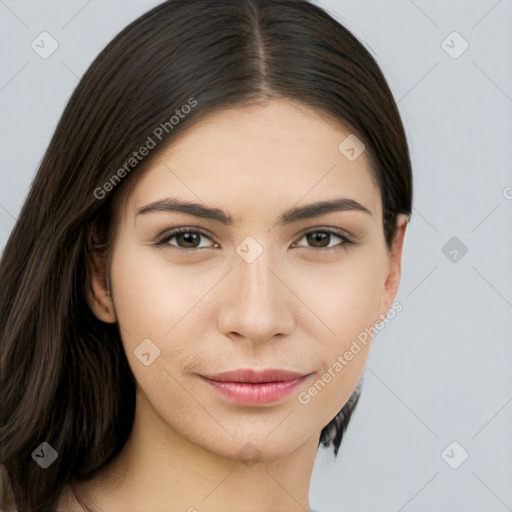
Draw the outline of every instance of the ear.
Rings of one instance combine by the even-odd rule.
[[[90,279],[87,296],[87,302],[94,315],[100,320],[107,323],[116,323],[117,320],[110,290],[105,266],[101,264],[96,254],[93,257]]]
[[[399,214],[397,217],[397,229],[392,244],[391,248],[388,252],[388,269],[385,281],[384,288],[382,292],[378,309],[378,316],[376,323],[381,322],[385,319],[392,305],[397,293],[401,277],[401,264],[403,245],[406,230],[409,220],[409,216],[405,214]]]

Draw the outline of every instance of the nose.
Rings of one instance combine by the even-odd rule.
[[[288,286],[283,266],[276,263],[276,259],[271,257],[271,250],[264,250],[256,260],[249,263],[237,255],[234,260],[234,266],[221,291],[221,303],[218,320],[220,332],[233,339],[240,338],[255,344],[263,343],[292,333],[295,327],[295,319],[293,311],[295,296]]]

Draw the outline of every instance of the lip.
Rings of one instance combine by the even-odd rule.
[[[293,390],[309,377],[313,373],[304,373],[282,369],[271,368],[267,369],[243,368],[233,370],[201,377],[217,391],[222,395],[231,401],[239,404],[250,405],[271,403],[279,400],[290,394]]]

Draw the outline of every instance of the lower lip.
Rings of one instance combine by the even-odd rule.
[[[233,402],[246,405],[265,404],[275,402],[288,395],[304,381],[310,376],[308,375],[289,381],[278,382],[258,383],[222,382],[204,378],[208,383],[225,396],[226,396]]]

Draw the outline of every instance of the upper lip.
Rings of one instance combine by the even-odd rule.
[[[233,370],[222,372],[206,376],[207,379],[222,382],[241,382],[252,383],[275,382],[283,382],[290,381],[309,375],[309,373],[300,372],[274,368],[263,369],[253,368],[241,368]]]

